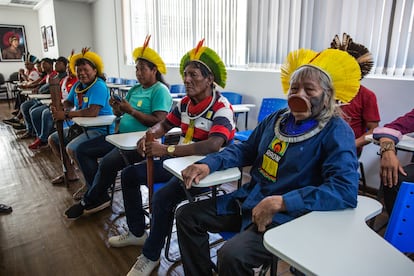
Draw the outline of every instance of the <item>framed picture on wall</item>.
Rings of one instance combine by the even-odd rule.
[[[1,50],[0,55],[0,61],[6,62],[12,61],[17,62],[21,62],[23,57],[27,52],[27,47],[25,30],[24,26],[20,25],[10,25],[0,24],[0,46]]]
[[[46,52],[48,51],[48,46],[46,34],[46,28],[45,26],[41,26],[41,32],[43,47],[43,51]]]
[[[46,31],[47,45],[50,47],[54,46],[54,39],[53,28],[50,24],[50,26],[47,26]]]

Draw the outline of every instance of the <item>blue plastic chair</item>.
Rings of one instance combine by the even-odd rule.
[[[238,93],[234,92],[227,91],[223,91],[222,93],[221,91],[221,95],[225,97],[229,101],[231,105],[235,105],[243,103],[242,102],[242,95]],[[238,117],[239,113],[235,114],[235,119],[236,127],[237,125]],[[235,129],[238,130],[237,128]]]
[[[170,92],[171,94],[178,93],[186,93],[184,84],[174,84],[170,86]]]
[[[414,253],[414,183],[402,182],[395,202],[391,216],[388,223],[384,238],[396,248],[403,253]]]
[[[126,79],[124,84],[128,86],[133,86],[139,83],[138,82],[136,79]]]
[[[288,107],[287,101],[286,99],[278,98],[263,98],[259,112],[258,117],[258,123],[259,123],[265,118],[272,113],[281,109]],[[245,141],[248,139],[252,132],[252,130],[246,130],[244,131],[239,131],[235,133],[235,139],[241,141]]]
[[[114,78],[113,84],[114,82],[114,84],[123,85],[124,83],[124,79],[122,78]]]
[[[227,99],[232,105],[241,104],[242,102],[242,95],[238,93],[234,92],[227,91],[223,91],[222,93],[221,91],[221,95],[227,98]]]
[[[115,78],[113,77],[107,77],[106,82],[109,83],[114,83],[115,82]]]

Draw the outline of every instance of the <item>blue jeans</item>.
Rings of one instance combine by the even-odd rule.
[[[67,138],[68,128],[65,128],[63,132],[64,137],[64,141],[63,141],[66,148],[66,150],[70,150],[75,153],[76,160],[79,164],[79,161],[76,155],[76,150],[78,146],[87,141],[90,139],[94,139],[94,138],[99,136],[103,136],[103,135],[99,130],[89,129],[87,131],[87,136],[86,133],[83,133],[74,139],[70,141]],[[56,145],[59,145],[59,139],[57,131],[54,131],[50,136]]]
[[[38,138],[39,137],[40,138],[42,142],[47,142],[48,137],[53,130],[54,128],[54,122],[49,107],[45,105],[41,105],[31,109],[30,113],[33,127]]]
[[[41,105],[42,105],[40,101],[36,99],[33,99],[26,101],[21,104],[20,109],[24,119],[26,127],[26,131],[32,134],[35,134],[34,131],[33,127],[30,113],[33,108],[35,108]]]
[[[151,227],[150,234],[144,245],[142,252],[147,258],[154,261],[158,260],[165,243],[165,239],[171,230],[171,226],[174,218],[174,211],[177,204],[186,199],[187,199],[183,188],[178,178],[172,176],[169,172],[162,168],[162,160],[154,160],[154,183],[159,182],[168,182],[155,192],[152,199]],[[146,161],[139,164],[127,167],[122,172],[121,180],[125,211],[127,222],[130,232],[139,237],[144,233],[145,225],[145,214],[142,205],[142,199],[140,189],[140,185],[146,185]],[[193,195],[200,193],[206,190],[205,188],[192,188],[189,192]]]
[[[129,164],[142,161],[143,159],[135,150],[131,151],[121,151],[105,140],[105,136],[99,136],[83,143],[76,148],[76,155],[78,159],[79,166],[84,175],[88,188],[88,190],[83,199],[86,205],[92,205],[107,201],[109,197],[107,192],[109,187],[114,183],[118,172]],[[98,163],[98,158],[103,158],[99,161]]]

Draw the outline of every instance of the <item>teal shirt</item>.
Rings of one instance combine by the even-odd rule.
[[[137,110],[146,114],[151,114],[156,111],[160,111],[169,112],[171,108],[172,104],[172,98],[169,91],[168,87],[161,83],[162,82],[158,82],[148,88],[144,89],[141,84],[136,85],[129,90],[125,98],[133,108]],[[132,115],[125,113],[122,117],[120,121],[119,130],[120,133],[132,132],[137,131],[144,131],[148,128],[132,116]]]

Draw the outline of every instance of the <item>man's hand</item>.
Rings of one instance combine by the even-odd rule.
[[[285,208],[282,196],[267,196],[253,208],[252,213],[252,222],[256,224],[259,232],[264,232],[269,224],[271,224],[273,216],[278,212],[286,210]]]
[[[186,168],[181,172],[186,189],[190,189],[192,187],[192,183],[198,184],[200,180],[206,177],[210,172],[208,165],[204,164],[192,164]]]
[[[162,145],[159,141],[155,140],[156,141],[146,142],[145,145],[145,155],[149,157],[161,157],[166,155],[167,153],[167,149],[166,151],[167,146],[163,144]]]
[[[403,168],[402,167],[398,158],[395,152],[393,151],[386,151],[382,153],[382,155],[380,163],[380,174],[382,182],[384,186],[392,187],[397,184],[398,180],[398,172],[399,172],[406,176],[407,175]]]
[[[56,121],[64,120],[65,119],[65,115],[64,111],[59,111],[55,108],[57,107],[51,106],[51,111],[53,119]]]
[[[137,150],[138,154],[142,156],[144,159],[145,155],[145,144],[146,136],[144,136],[138,140],[137,143]]]

